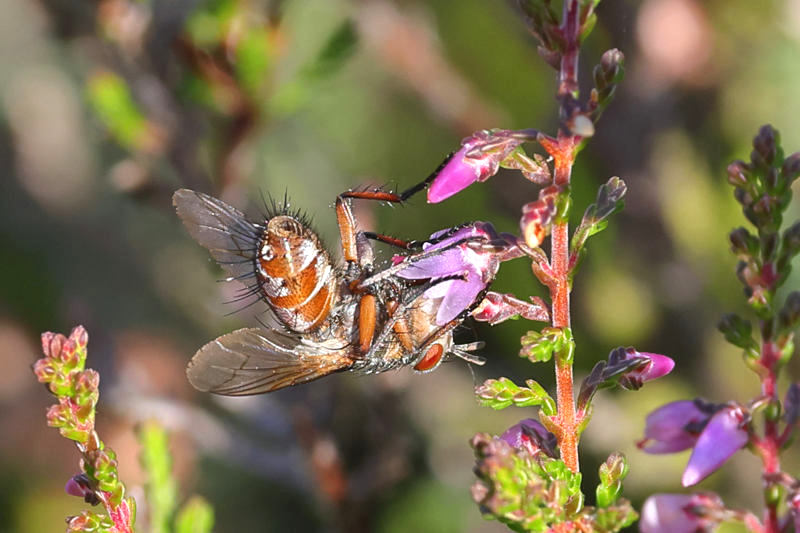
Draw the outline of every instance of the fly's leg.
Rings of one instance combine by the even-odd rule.
[[[450,154],[433,173],[419,183],[399,193],[395,193],[384,191],[348,191],[340,194],[337,198],[335,207],[343,251],[344,260],[359,264],[357,226],[349,200],[354,199],[363,199],[396,203],[403,203],[417,193],[425,190],[449,161],[453,154]],[[377,240],[409,249],[408,242],[377,234],[371,234]]]

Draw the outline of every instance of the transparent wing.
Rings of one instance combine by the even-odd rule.
[[[200,391],[230,396],[255,395],[314,380],[353,365],[353,360],[345,350],[332,350],[303,343],[300,338],[277,330],[246,328],[219,337],[198,350],[188,365],[187,376],[191,384]]]
[[[232,276],[241,278],[252,275],[254,267],[252,261],[255,257],[262,230],[261,226],[248,221],[244,214],[221,200],[202,193],[187,189],[180,189],[173,194],[173,203],[179,216],[193,238],[200,244],[209,250],[213,258]]]

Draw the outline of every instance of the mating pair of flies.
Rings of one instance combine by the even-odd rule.
[[[380,190],[348,191],[337,196],[335,210],[341,241],[342,263],[336,266],[317,235],[300,214],[291,212],[286,204],[268,209],[263,222],[253,222],[237,209],[216,198],[187,189],[178,190],[172,198],[178,214],[194,239],[205,248],[229,275],[228,280],[238,280],[246,284],[246,294],[265,300],[281,327],[244,328],[219,337],[198,350],[187,367],[187,377],[193,386],[202,391],[231,396],[259,394],[314,380],[338,371],[377,373],[407,365],[422,373],[433,370],[444,360],[454,356],[479,365],[484,361],[471,353],[483,343],[456,344],[452,332],[470,315],[494,324],[516,314],[542,313],[539,306],[487,291],[502,261],[523,255],[513,235],[498,234],[489,223],[475,222],[440,232],[425,242],[407,241],[359,230],[350,204],[355,198],[400,204],[428,185],[431,178],[400,194]],[[376,266],[371,241],[380,241],[404,251],[388,266]]]

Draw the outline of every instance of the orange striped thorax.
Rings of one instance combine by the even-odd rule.
[[[256,263],[257,277],[267,301],[279,319],[290,329],[299,333],[308,332],[317,328],[328,318],[336,299],[336,276],[329,256],[314,232],[293,216],[281,215],[272,218],[268,221],[258,248]]]

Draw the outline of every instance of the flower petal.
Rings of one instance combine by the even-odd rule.
[[[524,419],[507,429],[499,438],[516,448],[526,450],[533,455],[542,449],[548,456],[555,457],[555,448],[557,444],[557,438],[550,432],[538,421],[534,419]]]
[[[636,372],[640,374],[642,382],[644,382],[656,379],[668,374],[673,370],[675,363],[670,357],[654,353],[640,352],[639,355],[644,356],[650,359],[650,363],[639,369]]]
[[[645,437],[638,445],[647,453],[658,454],[671,453],[691,448],[697,440],[698,434],[686,429],[689,424],[695,425],[702,424],[710,415],[699,408],[694,400],[682,400],[666,404],[647,415],[645,430]]]
[[[481,291],[485,289],[487,284],[483,281],[480,273],[472,270],[466,271],[467,281],[457,280],[453,280],[449,288],[447,293],[441,303],[437,313],[436,324],[442,326],[454,319],[474,302]]]
[[[479,170],[465,160],[465,153],[470,147],[464,146],[454,154],[444,166],[433,181],[430,186],[427,193],[427,199],[429,203],[438,203],[454,195],[467,187],[479,179],[480,175]]]
[[[698,510],[703,514],[711,515],[713,510],[723,505],[716,494],[662,494],[651,495],[643,504],[639,527],[640,533],[697,533],[707,531],[716,526],[717,522],[713,517],[701,515],[691,511]]]
[[[716,412],[708,423],[698,439],[682,477],[682,484],[687,487],[695,484],[706,478],[728,460],[733,454],[746,445],[749,440],[748,432],[742,426],[744,415],[741,409],[736,407],[729,407]]]

